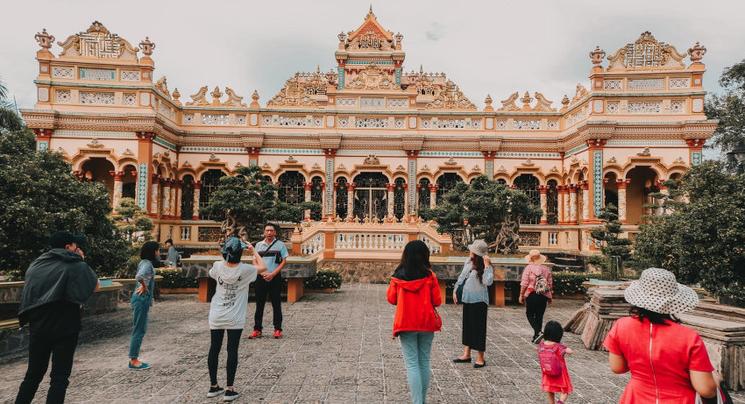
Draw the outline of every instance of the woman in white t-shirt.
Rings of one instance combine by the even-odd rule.
[[[209,272],[209,276],[217,281],[216,291],[211,301],[209,316],[209,322],[211,339],[208,360],[209,375],[211,384],[207,396],[211,398],[224,393],[224,401],[233,401],[240,395],[234,389],[233,385],[238,361],[238,348],[241,334],[245,324],[249,289],[250,283],[256,280],[258,274],[263,273],[266,269],[262,259],[249,243],[246,248],[253,256],[253,265],[245,264],[240,262],[245,245],[238,238],[232,237],[226,241],[222,251],[224,260],[215,262]],[[227,351],[227,384],[226,389],[221,388],[217,381],[217,370],[219,354],[226,329],[228,334]]]

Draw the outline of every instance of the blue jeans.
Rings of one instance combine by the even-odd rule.
[[[402,332],[399,335],[404,360],[407,371],[407,378],[410,390],[411,397],[414,404],[424,404],[430,380],[430,361],[431,349],[434,336],[434,332]]]
[[[140,295],[133,293],[131,300],[131,304],[133,312],[133,328],[130,343],[129,358],[133,359],[138,358],[142,341],[147,329],[148,315],[152,297],[148,294]]]

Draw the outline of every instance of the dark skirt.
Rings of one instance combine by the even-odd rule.
[[[477,303],[464,303],[463,306],[462,344],[476,351],[485,352],[486,340],[487,318],[487,304],[482,302]]]

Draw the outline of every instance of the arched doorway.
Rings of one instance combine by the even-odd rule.
[[[181,199],[181,220],[190,220],[193,218],[194,200],[194,179],[192,175],[186,175],[182,178]]]
[[[205,220],[216,220],[221,219],[206,214],[204,209],[206,208],[209,203],[211,195],[218,187],[220,178],[226,175],[222,170],[216,169],[210,169],[201,175],[201,186],[199,206],[200,219]]]
[[[353,180],[355,186],[353,215],[361,219],[367,218],[384,219],[387,215],[387,188],[388,178],[381,173],[374,173],[363,173],[356,176]]]
[[[94,157],[84,162],[81,167],[82,176],[85,181],[101,183],[106,189],[109,195],[110,205],[113,197],[114,178],[111,173],[115,168],[113,164],[107,159],[98,157]]]
[[[406,200],[406,179],[399,177],[394,182],[394,206],[393,213],[395,217],[399,220],[403,218],[405,214]]]
[[[607,207],[612,204],[617,210],[619,205],[618,194],[618,189],[617,178],[616,173],[612,172],[608,172],[604,177],[604,206]]]
[[[278,196],[279,200],[290,204],[298,204],[304,201],[304,191],[305,179],[303,175],[297,171],[288,171],[279,176],[278,181]]]
[[[627,172],[626,177],[629,181],[626,192],[626,223],[631,224],[639,224],[643,222],[644,216],[653,214],[653,209],[645,206],[654,202],[650,195],[658,191],[656,182],[657,176],[655,172],[649,166],[638,166]]]
[[[436,197],[436,204],[440,204],[444,195],[454,188],[459,182],[463,182],[463,179],[456,173],[445,173],[437,178],[436,182],[437,186]]]
[[[346,178],[341,177],[337,179],[335,190],[336,194],[335,211],[337,216],[344,219],[348,216],[348,183]]]
[[[540,201],[539,182],[538,178],[531,174],[522,174],[514,180],[515,188],[525,193],[533,204],[540,207]],[[540,214],[532,217],[527,217],[523,219],[523,223],[528,224],[538,224],[540,221]]]
[[[123,171],[122,186],[122,197],[136,199],[136,186],[137,176],[136,167],[132,165],[125,166]]]
[[[430,181],[426,178],[421,178],[417,186],[418,196],[418,201],[419,211],[425,210],[430,208],[430,191],[429,189],[430,185]]]
[[[322,205],[318,207],[311,210],[311,219],[317,221],[322,220],[322,211],[323,191],[324,193],[323,184],[323,178],[319,176],[316,176],[311,179],[311,201],[316,202]]]

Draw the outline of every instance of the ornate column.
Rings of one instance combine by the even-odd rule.
[[[249,166],[254,166],[258,165],[258,161],[260,150],[260,148],[256,147],[250,147],[246,149],[248,149],[249,159]]]
[[[540,220],[540,224],[548,224],[547,217],[547,192],[548,188],[544,185],[540,185],[539,187],[540,203],[540,207],[542,211],[541,219]]]
[[[492,181],[494,177],[494,162],[497,151],[481,151],[484,156],[484,174]]]
[[[183,182],[180,180],[175,180],[174,195],[174,207],[173,209],[175,218],[180,219],[181,217],[181,202],[183,190]]]
[[[309,202],[311,201],[311,197],[312,183],[307,181],[304,185],[304,200],[305,202]],[[311,217],[311,210],[307,208],[304,212],[304,218],[306,221],[310,221]]]
[[[201,181],[195,181],[194,186],[193,199],[192,220],[199,220],[199,206],[201,187]]]
[[[430,209],[434,209],[436,206],[436,193],[439,187],[435,184],[429,184],[430,200]]]
[[[686,139],[686,142],[689,149],[689,153],[690,165],[693,166],[699,165],[703,161],[702,150],[706,139]]]
[[[153,174],[152,176],[150,196],[150,215],[157,215],[158,213],[159,197],[158,199],[159,191],[159,183],[160,179],[157,174]]]
[[[155,134],[151,132],[135,132],[138,139],[138,150],[137,157],[138,161],[137,174],[137,182],[136,187],[137,203],[141,209],[147,211],[150,206],[151,213],[153,213],[152,186],[156,179],[150,176],[149,170],[152,159],[152,145]]]
[[[592,204],[588,221],[591,222],[597,222],[597,217],[602,209],[603,201],[603,148],[606,143],[606,139],[593,139],[587,141],[589,157],[589,170],[587,180],[590,185],[588,192],[592,195],[589,200]]]
[[[617,179],[616,182],[618,193],[618,220],[623,224],[625,224],[627,219],[626,217],[627,199],[626,189],[630,182],[630,180],[626,179]]]
[[[36,136],[36,151],[46,151],[50,149],[51,143],[51,138],[53,133],[53,129],[40,129],[36,128],[38,129],[33,129],[33,131]]]
[[[664,201],[660,199],[656,200],[657,207],[655,215],[661,216],[666,214],[666,210],[664,207]],[[664,185],[664,180],[657,180],[657,187],[659,188],[659,192],[666,197],[669,196],[669,191],[668,187]]]
[[[405,194],[404,201],[404,216],[402,219],[402,221],[406,220],[406,216],[409,211],[410,213],[410,204],[408,196],[408,183],[403,184],[404,190],[404,196]]]
[[[585,222],[589,220],[590,211],[589,194],[589,184],[587,181],[583,181],[581,185],[583,191],[582,194],[582,221]]]
[[[176,209],[177,211],[176,202],[177,184],[178,180],[172,179],[170,181],[170,200],[169,204],[170,208],[169,211],[169,215],[173,218],[177,217],[176,216]]]
[[[406,201],[408,207],[406,211],[407,215],[416,215],[418,211],[418,186],[413,185],[411,184],[417,184],[416,178],[418,150],[407,150],[407,185],[412,185],[407,187]]]
[[[331,216],[332,218],[335,216],[334,195],[334,180],[335,160],[334,160],[337,149],[329,148],[324,149],[325,161],[325,188],[323,201],[325,201],[323,211],[324,216]]]
[[[112,201],[112,208],[115,213],[121,201],[122,196],[123,184],[122,180],[125,172],[119,171],[120,172],[113,171],[109,171],[109,173],[114,179]]]
[[[392,217],[394,214],[394,195],[395,183],[388,183],[387,185],[386,183],[387,195],[387,214],[386,216]]]
[[[569,220],[571,224],[577,224],[577,210],[578,212],[577,205],[577,185],[572,183],[569,187]]]
[[[347,185],[347,219],[354,219],[354,191],[356,187],[356,184],[350,181]]]

